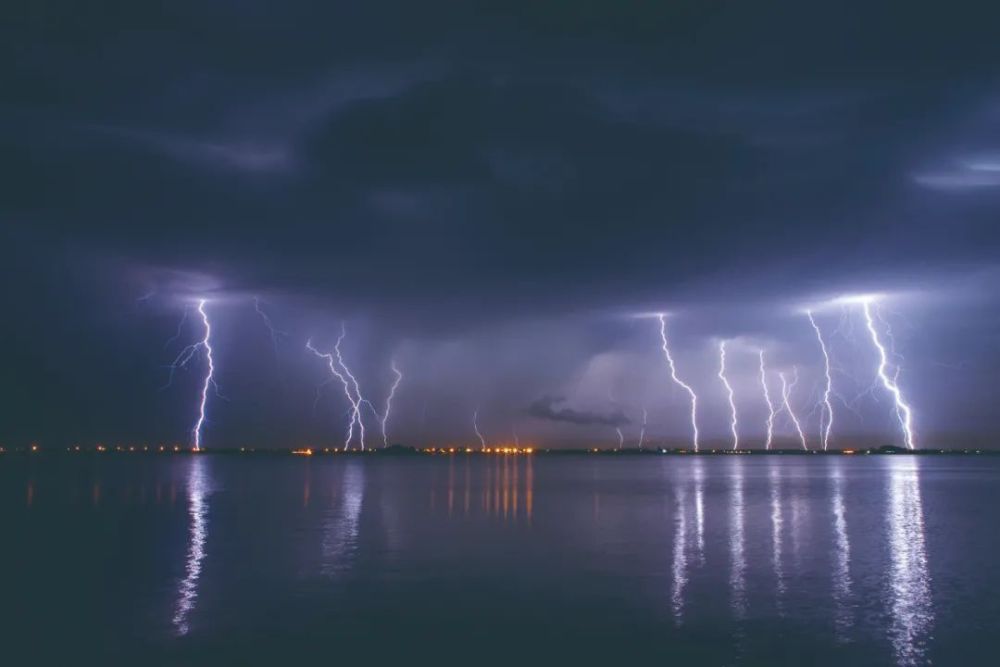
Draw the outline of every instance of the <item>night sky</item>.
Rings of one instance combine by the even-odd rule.
[[[0,350],[0,444],[189,443],[205,364],[197,353],[166,389],[171,361],[202,334],[196,300],[207,299],[220,396],[209,395],[206,447],[342,445],[350,405],[305,341],[330,352],[344,323],[342,352],[366,396],[381,412],[396,364],[404,372],[389,426],[392,442],[477,444],[472,413],[490,443],[518,438],[547,446],[617,445],[616,426],[634,447],[647,409],[646,443],[683,445],[691,439],[687,395],[669,379],[654,313],[665,312],[678,374],[698,392],[703,443],[730,444],[728,402],[718,374],[718,341],[725,339],[743,443],[761,447],[766,412],[758,379],[758,349],[766,350],[771,394],[780,399],[778,372],[800,375],[791,400],[814,447],[818,440],[824,362],[803,308],[811,307],[831,350],[835,444],[902,444],[891,397],[875,380],[877,360],[857,305],[831,302],[845,294],[878,293],[879,332],[894,339],[893,374],[912,409],[917,447],[991,446],[1000,427],[993,387],[1000,374],[1000,39],[1000,17],[984,3],[950,3],[946,15],[915,3],[827,3],[667,2],[505,2],[223,3],[178,1],[169,3],[9,3],[0,12]],[[794,445],[792,423],[783,414],[775,424],[780,443]],[[375,417],[365,412],[370,444],[382,444]]]

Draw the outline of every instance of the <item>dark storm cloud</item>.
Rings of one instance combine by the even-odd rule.
[[[560,407],[567,399],[558,395],[539,398],[528,407],[527,414],[533,418],[580,425],[623,426],[629,424],[629,420],[620,409],[610,413],[601,413],[579,410],[569,407]]]
[[[774,310],[842,290],[923,290],[992,267],[997,255],[995,158],[1000,152],[994,87],[1000,65],[995,10],[979,2],[932,11],[910,5],[808,6],[802,3],[516,3],[486,1],[455,3],[173,3],[161,6],[46,3],[7,8],[0,43],[0,170],[0,238],[11,258],[1,266],[10,321],[40,322],[47,333],[68,322],[86,345],[107,351],[100,364],[61,351],[60,340],[8,331],[0,343],[26,350],[10,374],[30,378],[34,367],[64,368],[67,376],[92,378],[99,385],[79,411],[109,423],[117,414],[125,379],[101,374],[116,349],[140,351],[173,332],[178,304],[198,295],[212,296],[248,328],[261,324],[232,305],[260,294],[299,338],[338,328],[340,318],[366,319],[373,373],[401,339],[422,339],[441,364],[425,372],[483,384],[527,356],[517,345],[559,345],[585,359],[631,343],[656,346],[635,331],[583,333],[582,316],[664,309],[689,315],[677,336],[753,335],[778,338]],[[508,417],[520,395],[574,395],[553,376],[576,377],[569,361],[532,360],[515,388],[495,389]],[[120,316],[140,298],[158,320],[147,329]],[[508,324],[542,321],[562,323],[536,338]],[[620,382],[629,361],[602,369],[599,382]],[[28,401],[45,402],[48,383],[29,379]],[[507,332],[506,342],[475,352],[497,327]],[[490,358],[504,344],[514,363]],[[484,361],[472,365],[450,345]]]

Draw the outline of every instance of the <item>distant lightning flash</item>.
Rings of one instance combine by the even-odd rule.
[[[822,443],[824,451],[828,450],[829,439],[833,422],[833,412],[830,398],[832,391],[831,363],[829,353],[820,329],[815,320],[811,311],[805,311],[814,330],[824,359],[825,386],[822,400],[823,408],[820,417],[820,426]]]
[[[474,412],[473,421],[473,425],[475,433],[479,439],[481,443],[481,449],[486,449],[486,441],[479,429],[478,422],[478,416],[479,412],[478,407]]]
[[[764,351],[760,349],[759,353],[760,365],[759,364],[760,375],[759,375],[764,398],[768,409],[768,416],[766,422],[766,436],[765,449],[770,450],[773,439],[773,429],[775,414],[775,408],[770,396],[767,383],[764,356]]]
[[[278,340],[280,336],[288,336],[287,332],[277,329],[266,312],[261,308],[259,298],[255,296],[254,299],[254,308],[263,321],[270,334],[276,358],[278,354]]]
[[[660,323],[660,334],[662,342],[662,350],[669,368],[671,377],[674,383],[683,388],[689,395],[691,399],[691,420],[693,432],[693,448],[696,453],[699,448],[698,442],[699,436],[697,425],[697,396],[691,387],[678,378],[674,361],[669,350],[666,332],[666,317],[662,313],[658,315]]]
[[[795,376],[793,382],[789,384],[784,373],[780,371],[779,376],[781,381],[783,402],[783,407],[788,413],[795,427],[800,439],[803,449],[808,450],[806,437],[799,420],[795,414],[790,404],[790,394],[792,389],[798,381],[798,374],[797,367],[794,368]]]
[[[392,370],[396,377],[394,382],[391,387],[386,400],[385,410],[381,422],[381,427],[384,447],[388,445],[387,426],[390,415],[392,401],[397,390],[403,378],[402,372],[398,369],[394,360],[392,360],[390,365]]]
[[[738,449],[739,438],[738,433],[738,421],[733,389],[726,376],[726,350],[724,339],[719,345],[720,355],[720,365],[718,375],[726,390],[730,409],[730,425],[733,438],[733,450]]]
[[[889,364],[887,352],[878,335],[871,312],[871,300],[863,300],[862,306],[867,328],[870,334],[872,342],[878,352],[880,361],[877,370],[877,374],[883,386],[893,397],[895,404],[895,412],[903,433],[906,446],[911,450],[915,449],[912,427],[912,413],[911,409],[904,399],[896,381],[898,377],[898,369],[891,379],[887,373],[887,369]]]
[[[214,370],[213,350],[210,343],[211,327],[205,308],[206,300],[200,299],[197,308],[204,325],[204,338],[199,344],[204,348],[208,367],[202,389],[199,410],[199,415],[193,430],[194,442],[194,449],[198,452],[201,448],[201,430],[206,418],[206,410],[209,387],[213,385]]]

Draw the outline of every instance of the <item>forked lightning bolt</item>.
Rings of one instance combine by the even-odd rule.
[[[306,347],[318,357],[325,359],[331,374],[341,381],[347,399],[351,406],[350,415],[344,449],[348,449],[353,438],[354,426],[356,422],[359,429],[360,448],[363,452],[365,445],[365,428],[361,410],[362,405],[366,405],[378,416],[371,403],[361,395],[358,383],[356,379],[344,362],[340,348],[341,343],[346,336],[346,324],[342,324],[342,331],[336,342],[333,353],[320,353],[311,343],[311,339],[307,341]]]
[[[393,398],[403,378],[402,372],[398,369],[394,360],[392,360],[390,365],[392,370],[396,377],[391,387],[386,400],[385,410],[381,422],[381,427],[384,447],[388,445],[387,426],[390,414]]]
[[[662,344],[661,348],[664,354],[673,382],[685,390],[691,398],[691,420],[693,432],[693,448],[696,453],[699,448],[699,434],[697,424],[697,396],[691,387],[679,379],[676,372],[675,364],[669,349],[666,332],[666,316],[662,313],[658,315],[660,323],[660,333]]]
[[[738,449],[739,438],[738,433],[738,420],[733,388],[727,379],[726,370],[726,345],[724,340],[719,343],[720,357],[720,365],[718,375],[726,390],[730,409],[730,426],[733,437],[733,450]]]
[[[783,402],[783,409],[787,411],[794,425],[804,450],[808,450],[806,437],[803,430],[800,422],[793,410],[790,403],[790,399],[791,389],[798,383],[798,374],[797,367],[793,368],[795,374],[793,382],[789,384],[784,373],[780,371],[779,376],[781,382]]]
[[[831,365],[829,353],[820,329],[811,312],[807,310],[806,313],[811,325],[815,332],[824,360],[825,386],[822,399],[823,410],[820,416],[820,426],[822,445],[825,452],[828,448],[829,440],[833,422],[833,413],[831,401],[832,385]]]
[[[759,376],[765,402],[768,409],[768,416],[766,422],[766,434],[765,449],[770,450],[773,439],[773,430],[775,414],[775,408],[769,393],[767,382],[764,355],[764,350],[759,350]]]
[[[206,410],[209,387],[214,387],[218,395],[218,388],[214,380],[214,367],[213,350],[211,346],[211,326],[205,308],[206,300],[202,299],[198,301],[197,311],[201,317],[204,329],[204,334],[201,340],[185,347],[169,366],[170,371],[167,383],[163,386],[163,390],[171,385],[177,368],[184,368],[199,350],[204,350],[207,364],[206,374],[200,395],[199,414],[192,431],[193,446],[195,450],[201,450],[201,431],[206,419]],[[168,344],[177,338],[183,325],[187,318],[187,309],[178,328],[178,332],[171,338]]]
[[[880,339],[875,326],[871,310],[871,299],[866,299],[861,303],[866,323],[872,342],[879,354],[879,363],[877,369],[877,375],[883,386],[893,397],[895,404],[895,412],[904,436],[904,441],[907,448],[913,450],[915,446],[912,425],[912,412],[910,407],[905,401],[896,380],[899,372],[898,366],[894,375],[891,379],[887,372],[889,364],[887,351]]]

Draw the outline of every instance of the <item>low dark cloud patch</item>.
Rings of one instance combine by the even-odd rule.
[[[547,396],[537,400],[528,407],[527,414],[536,419],[567,423],[582,426],[610,426],[615,427],[627,425],[631,422],[619,408],[609,413],[603,413],[576,409],[571,407],[563,407],[566,397],[556,396]]]

